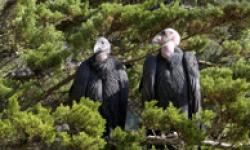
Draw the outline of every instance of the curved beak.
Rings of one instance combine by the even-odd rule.
[[[152,44],[160,44],[161,40],[161,36],[160,35],[156,35],[152,40]]]
[[[158,34],[157,35],[153,37],[152,42],[152,44],[160,44],[162,40],[162,35]]]
[[[102,51],[102,49],[100,45],[101,44],[96,43],[94,46],[94,53],[96,53]]]

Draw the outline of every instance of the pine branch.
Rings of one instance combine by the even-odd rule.
[[[124,61],[123,60],[123,64],[128,65],[132,65],[132,64],[145,58],[148,54],[146,54],[146,55],[132,59]],[[199,60],[198,63],[201,65],[211,66],[215,66],[217,65],[213,63],[208,61],[203,60]]]
[[[73,26],[75,26],[79,25],[83,22],[85,22],[91,17],[97,13],[97,10],[94,11],[89,14],[91,15],[84,16],[80,15],[76,16],[69,16],[62,19],[55,23],[56,30],[57,29],[63,31],[64,31]]]
[[[197,32],[190,34],[187,36],[182,38],[181,41],[184,41],[200,33],[195,33]]]
[[[57,90],[69,82],[73,79],[74,79],[75,75],[75,73],[71,75],[64,79],[60,82],[54,86],[48,89],[45,93],[47,93],[41,98],[44,99],[45,99],[50,96],[53,92]]]
[[[63,31],[69,28],[70,27],[75,26],[81,23],[82,22],[86,21],[86,17],[84,16],[69,16],[67,17],[66,17],[62,19],[55,23],[56,30],[57,29]]]
[[[128,60],[121,62],[125,65],[130,65],[145,58],[148,54],[145,55],[137,58],[136,58]]]

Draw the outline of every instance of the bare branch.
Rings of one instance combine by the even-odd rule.
[[[206,140],[202,142],[202,145],[209,146],[217,147],[222,148],[232,148],[233,146],[233,145],[229,143],[214,141],[210,140]]]
[[[147,136],[146,141],[147,144],[156,144],[154,145],[167,144],[176,145],[181,144],[181,140],[177,137],[179,136],[165,137],[167,136]]]
[[[217,65],[213,63],[208,61],[203,60],[199,60],[198,63],[203,65],[210,66],[215,66]]]
[[[160,136],[147,136],[146,141],[145,143],[150,144],[157,144],[155,145],[163,144],[167,144],[176,145],[181,144],[182,140],[176,136],[172,137]],[[235,147],[230,143],[223,142],[210,140],[205,140],[201,142],[201,145],[214,147],[226,149]]]

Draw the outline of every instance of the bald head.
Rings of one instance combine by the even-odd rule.
[[[111,45],[109,41],[104,37],[99,37],[96,41],[95,45],[94,46],[94,53],[105,52],[106,53],[110,53],[111,51]]]
[[[161,55],[165,58],[167,59],[172,56],[174,52],[174,48],[180,44],[180,37],[179,33],[175,30],[171,28],[166,28],[156,35],[154,37],[152,41],[153,44],[159,44],[161,47]]]
[[[97,60],[95,61],[102,62],[108,59],[109,55],[111,52],[111,45],[109,41],[104,37],[99,37],[96,41],[96,42],[94,46],[94,53],[97,54],[95,58]]]
[[[175,30],[171,28],[166,28],[156,35],[155,36],[152,41],[153,44],[158,44],[163,45],[167,42],[171,41],[175,43],[175,44],[177,47],[180,43],[180,37],[179,33]]]

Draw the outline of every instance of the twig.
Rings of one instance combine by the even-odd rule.
[[[199,60],[198,63],[203,65],[210,66],[216,66],[216,64],[214,64],[214,63],[203,60]]]

